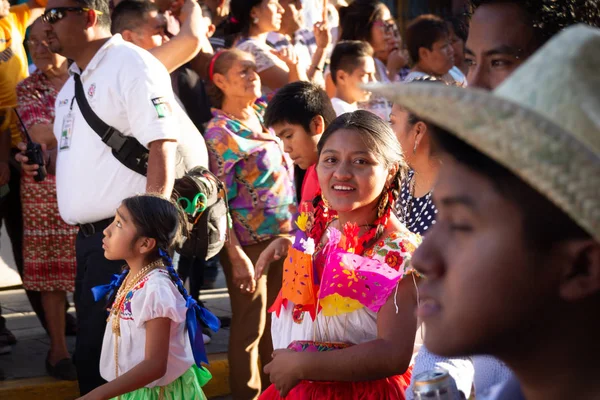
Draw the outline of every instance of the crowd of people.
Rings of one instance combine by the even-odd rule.
[[[415,377],[440,366],[449,372],[464,399],[594,399],[600,396],[597,361],[600,324],[591,316],[600,304],[600,118],[600,8],[594,0],[469,0],[460,15],[420,15],[400,29],[389,8],[379,0],[111,0],[33,0],[15,5],[0,1],[0,212],[30,304],[51,339],[45,367],[54,378],[78,381],[82,399],[205,399],[202,387],[211,377],[205,353],[212,331],[229,323],[229,382],[233,399],[414,399]],[[209,169],[225,185],[230,229],[221,254],[207,259],[173,254],[185,230],[183,209],[170,200],[174,181],[196,165]],[[217,319],[199,303],[200,290],[213,287],[220,268],[225,275],[232,311],[231,321]],[[17,340],[0,314],[0,354],[9,353]],[[43,165],[31,163],[30,143],[41,144]],[[67,292],[74,292],[76,319],[68,311]],[[75,354],[69,355],[65,335],[76,335]]]

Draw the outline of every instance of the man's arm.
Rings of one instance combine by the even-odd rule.
[[[162,45],[149,50],[167,69],[171,73],[179,67],[192,59],[198,54],[199,50],[205,46],[204,42],[208,42],[207,33],[208,27],[204,26],[201,9],[197,2],[192,0],[186,0],[181,10],[180,19],[182,24],[179,34],[166,43]]]
[[[177,145],[177,141],[171,140],[157,140],[149,143],[149,153],[146,190],[149,193],[157,193],[169,198],[172,191],[175,178],[175,169],[174,169]]]

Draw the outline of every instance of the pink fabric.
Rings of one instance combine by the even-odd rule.
[[[342,297],[355,300],[376,313],[383,306],[403,275],[396,270],[377,260],[346,252],[338,248],[332,253],[324,270],[320,288],[319,298],[324,299],[331,295],[337,294]]]

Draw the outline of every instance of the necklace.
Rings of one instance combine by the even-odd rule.
[[[119,364],[118,360],[119,348],[119,338],[121,333],[120,328],[120,313],[128,293],[140,282],[142,278],[154,269],[164,266],[163,260],[159,259],[142,268],[133,278],[129,279],[130,277],[129,273],[118,291],[110,311],[109,320],[112,315],[112,330],[115,337],[114,357],[115,363],[115,378],[119,377]]]

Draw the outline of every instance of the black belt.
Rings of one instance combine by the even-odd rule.
[[[110,225],[115,218],[109,218],[103,220],[92,223],[82,224],[79,225],[80,231],[86,238],[91,236],[96,233],[100,233]]]

